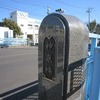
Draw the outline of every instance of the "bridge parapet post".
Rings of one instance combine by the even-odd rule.
[[[83,94],[84,92],[83,87],[85,80],[86,68],[85,64],[87,57],[88,52],[89,32],[85,24],[84,24],[77,18],[73,16],[54,13],[55,14],[49,14],[49,15],[45,17],[40,26],[39,35],[39,47],[38,51],[39,57],[38,55],[39,61],[39,75],[38,73],[39,79],[39,100],[74,100],[78,98],[80,98],[80,100],[84,97]]]

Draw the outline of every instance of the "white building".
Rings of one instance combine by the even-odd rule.
[[[7,27],[0,27],[0,37],[1,39],[8,38],[13,38],[13,30],[12,30]]]
[[[41,21],[42,20],[38,20],[33,18],[29,18],[28,13],[19,11],[15,11],[10,14],[10,19],[17,23],[21,29],[21,30],[23,33],[23,38],[27,38],[33,41],[35,46],[36,43],[38,43],[38,34],[39,28]]]

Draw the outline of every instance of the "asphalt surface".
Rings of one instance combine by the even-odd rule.
[[[0,47],[0,94],[8,91],[13,89],[24,85],[35,81],[36,80],[38,80],[38,47],[27,47],[23,48],[25,47],[19,48],[13,48],[9,47],[11,48],[5,48],[1,49]]]

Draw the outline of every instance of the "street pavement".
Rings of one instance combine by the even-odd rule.
[[[21,46],[23,47],[12,47],[4,48],[0,48],[0,94],[1,94],[8,91],[24,85],[35,81],[38,80],[38,47],[27,47]]]

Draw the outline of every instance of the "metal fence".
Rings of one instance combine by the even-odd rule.
[[[96,100],[100,100],[99,96],[98,98],[97,96],[98,99],[92,99],[94,98],[90,99],[92,98],[90,97],[94,95],[91,95],[92,88],[93,82],[95,83],[97,82],[94,82],[93,77],[94,72],[94,68],[98,67],[95,65],[94,66],[94,62],[96,62],[96,60],[97,60],[98,63],[99,61],[99,59],[96,59],[94,59],[95,55],[95,50],[98,46],[98,42],[100,38],[100,35],[90,33],[89,35],[90,41],[90,46],[88,54],[89,52],[88,56],[87,63],[87,74],[86,81],[85,94],[85,100]],[[95,93],[96,92],[97,94],[97,91],[92,91]],[[93,96],[95,97],[95,95]],[[99,49],[100,51],[100,48]]]
[[[9,45],[10,46],[25,45],[27,45],[27,39],[19,38],[2,38],[4,39],[0,38],[0,43]]]

